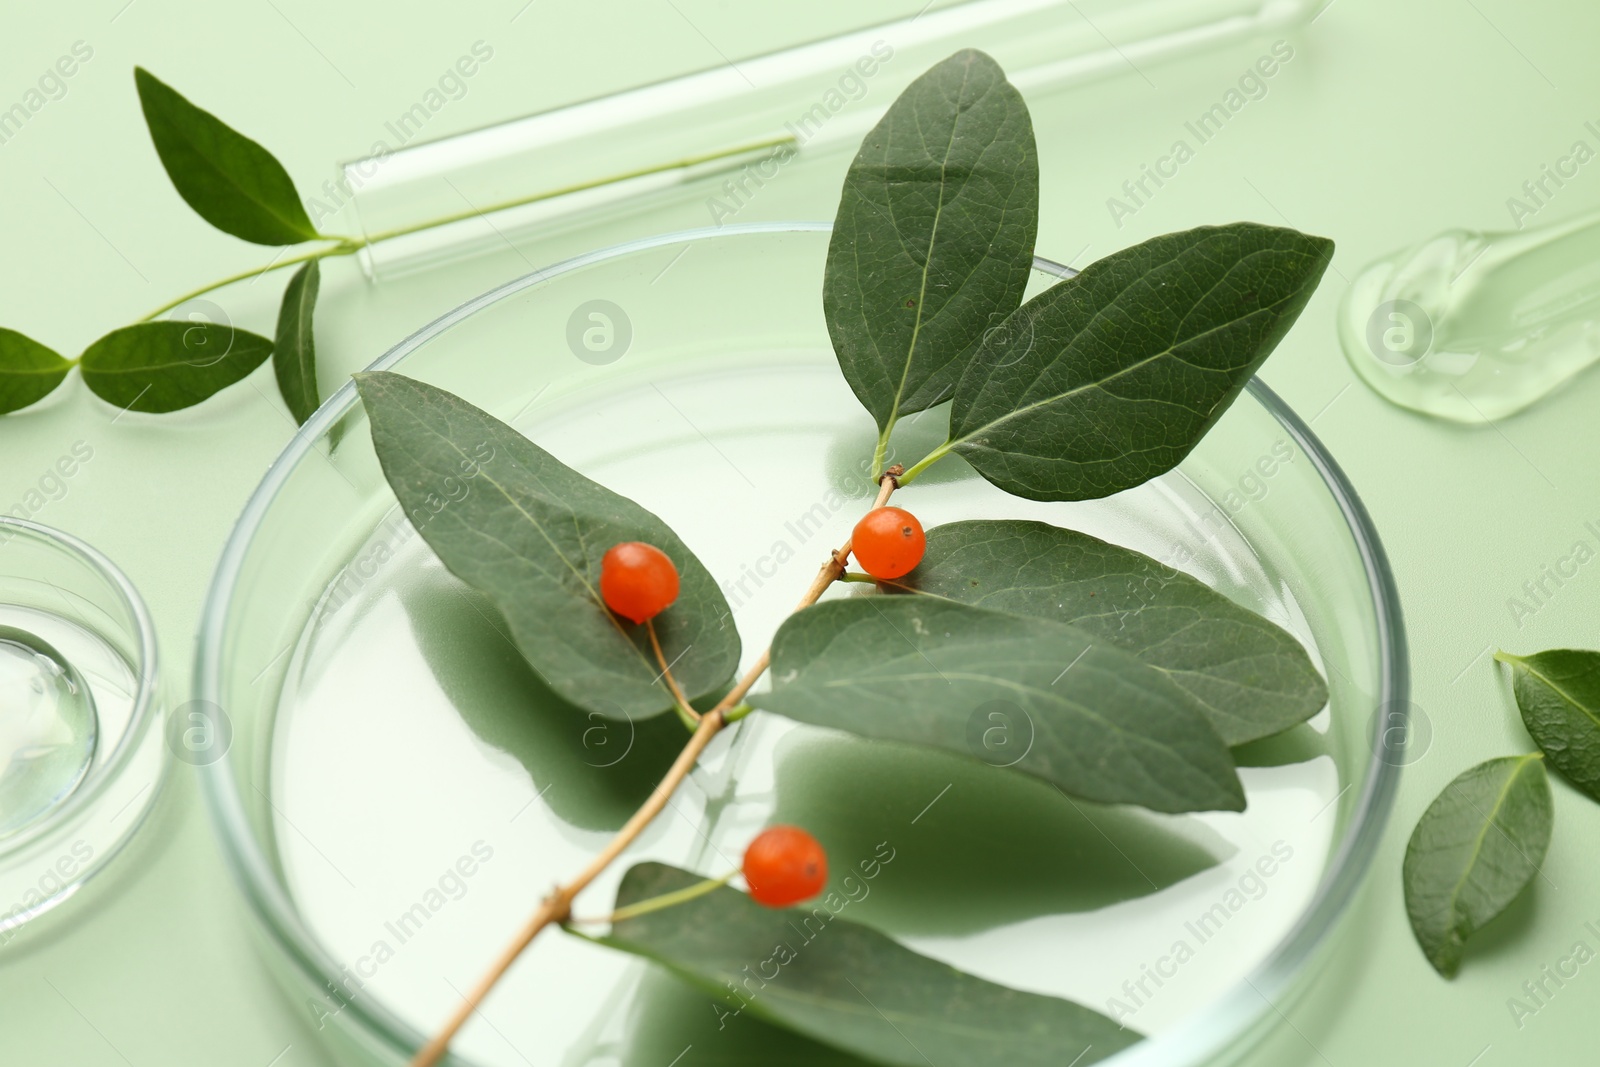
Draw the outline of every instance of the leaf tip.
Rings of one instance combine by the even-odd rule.
[[[1447,943],[1436,950],[1425,954],[1430,964],[1441,977],[1447,980],[1453,980],[1459,973],[1462,952],[1460,944],[1451,944]]]
[[[143,66],[135,65],[134,70],[134,78],[136,89],[142,106],[150,106],[152,93],[163,90],[174,92],[169,86]]]
[[[946,62],[966,65],[974,64],[1000,69],[998,62],[991,56],[980,49],[968,47],[958,50],[949,57]]]

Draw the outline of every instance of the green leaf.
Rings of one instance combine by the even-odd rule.
[[[141,323],[115,330],[94,342],[79,359],[84,382],[97,396],[123,409],[149,413],[164,413],[192,406],[246,377],[270,357],[273,343],[266,338],[223,324],[207,322],[162,321]]]
[[[987,328],[998,324],[1019,305],[1027,283],[1036,235],[1039,189],[1038,164],[1031,122],[1021,97],[992,58],[969,48],[942,61],[911,83],[867,137],[847,173],[829,248],[824,284],[824,308],[829,331],[845,378],[885,434],[899,416],[923,410],[947,399]]]
[[[712,576],[673,531],[648,510],[582,476],[502,422],[448,392],[390,371],[355,375],[382,468],[404,511],[450,571],[489,597],[505,619],[516,646],[553,691],[571,703],[614,719],[645,717],[671,709],[672,701],[652,652],[646,629],[619,619],[605,608],[597,588],[602,556],[612,545],[633,539],[656,545],[672,559],[680,574],[680,598],[653,621],[674,676],[691,700],[712,693],[727,684],[738,664],[740,644],[727,602]]]
[[[1160,236],[1107,257],[1032,299],[990,336],[956,386],[947,449],[964,456],[983,477],[1012,494],[1046,501],[1102,497],[1142,483],[1175,467],[1213,425],[1296,320],[1332,257],[1333,242],[1285,229],[1240,223]]]
[[[727,1004],[722,1021],[745,1012],[870,1061],[900,1067],[993,1067],[1062,1067],[1097,1062],[1141,1040],[1139,1034],[1090,1009],[1070,1001],[1013,989],[981,979],[919,954],[872,929],[838,917],[849,901],[831,892],[808,908],[767,909],[737,890],[724,887],[684,904],[621,921],[607,935],[588,939],[653,961]],[[693,885],[700,877],[661,863],[640,863],[625,874],[616,899],[618,908]]]
[[[1128,651],[1162,672],[1197,700],[1227,745],[1238,745],[1286,730],[1316,714],[1327,702],[1327,688],[1300,642],[1281,628],[1189,576],[1140,553],[1067,529],[1025,520],[976,520],[946,524],[928,531],[924,559],[910,575],[883,586],[1066,623]]]
[[[1243,810],[1246,801],[1227,748],[1196,703],[1164,675],[1102,639],[1061,623],[978,608],[937,598],[865,596],[822,603],[791,616],[778,631],[772,646],[772,690],[749,697],[756,706],[801,721],[871,737],[931,746],[1018,769],[1051,781],[1069,794],[1105,803],[1132,803],[1160,811]],[[1005,749],[991,745],[996,727],[1009,732]]]
[[[273,354],[273,365],[280,393],[298,424],[304,424],[320,404],[317,387],[313,326],[314,312],[320,285],[320,272],[318,260],[310,260],[296,272],[285,289],[279,315]]]
[[[1416,938],[1433,967],[1447,979],[1459,970],[1465,941],[1501,912],[1522,892],[1537,872],[1547,850],[1553,823],[1552,799],[1542,757],[1538,753],[1489,760],[1463,773],[1448,785],[1426,810],[1410,839],[1404,859],[1403,880],[1407,911]]]
[[[1552,650],[1521,657],[1500,651],[1495,657],[1512,667],[1514,694],[1527,730],[1552,763],[1573,785],[1600,802],[1600,652],[1581,650]]]
[[[74,364],[52,350],[16,331],[0,327],[0,414],[9,413],[27,407],[48,395],[65,379]]]
[[[286,170],[266,149],[201,109],[147,71],[136,67],[135,78],[144,116],[158,154],[178,193],[200,216],[219,229],[250,242],[267,245],[292,245],[319,237]]]

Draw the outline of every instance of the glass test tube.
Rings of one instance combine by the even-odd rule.
[[[768,178],[790,159],[854,147],[905,86],[923,70],[961,47],[978,47],[995,56],[1024,95],[1035,98],[1061,88],[1230,40],[1307,22],[1325,0],[969,0],[937,10],[434,141],[412,144],[344,164],[343,176],[360,235],[372,243],[361,255],[369,277],[437,264],[535,230],[581,224],[599,213],[643,205],[673,190],[704,189],[704,179],[755,165]],[[423,226],[437,219],[453,220],[444,226]]]

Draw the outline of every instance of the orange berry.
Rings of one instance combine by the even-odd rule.
[[[898,578],[908,573],[918,565],[925,551],[926,538],[920,522],[908,511],[894,506],[883,506],[868,512],[855,526],[852,541],[852,551],[862,568],[872,577],[882,580]]]
[[[680,585],[678,572],[670,558],[658,548],[642,542],[624,542],[611,547],[602,558],[600,588],[603,600],[612,611],[636,623],[642,623],[656,616],[678,598]]]
[[[821,894],[827,880],[827,861],[824,849],[812,835],[797,827],[781,825],[766,829],[752,841],[744,854],[743,871],[752,898],[762,905],[773,908],[785,908]]]

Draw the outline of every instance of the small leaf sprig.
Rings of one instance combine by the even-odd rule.
[[[218,230],[251,243],[285,249],[310,244],[313,248],[204,284],[162,304],[135,323],[111,331],[72,359],[17,331],[0,326],[0,416],[26,408],[48,397],[77,366],[91,392],[122,410],[161,414],[188,408],[245,379],[270,358],[281,397],[297,424],[304,424],[320,403],[314,335],[315,310],[320,288],[320,263],[326,259],[350,256],[387,241],[560,195],[628,178],[785,144],[787,137],[513,199],[360,237],[321,233],[311,220],[287,170],[267,149],[192,102],[144,68],[135,67],[135,82],[145,123],[159,158],[178,195],[203,219]],[[283,294],[274,337],[270,338],[218,322],[162,319],[166,314],[219,289],[289,268],[296,268]]]
[[[355,254],[371,240],[322,234],[314,227],[285,168],[268,150],[201,108],[143,68],[135,68],[135,81],[145,122],[158,155],[177,192],[196,213],[219,230],[252,243],[284,248],[319,241],[320,247],[202,286],[159,306],[135,324],[116,329],[89,345],[80,356],[72,360],[13,330],[0,330],[0,415],[43,400],[77,365],[89,390],[120,409],[160,414],[189,407],[242,380],[271,357],[283,398],[297,422],[303,423],[318,404],[313,337],[313,313],[320,278],[318,264],[323,258]],[[298,265],[286,290],[275,340],[216,321],[166,321],[160,317],[192,300],[236,282]]]
[[[1030,117],[1017,91],[990,57],[960,51],[917,78],[868,135],[848,170],[822,282],[824,314],[841,372],[878,427],[876,500],[848,539],[823,562],[769,646],[739,675],[743,656],[723,591],[688,546],[656,516],[565,465],[489,413],[441,389],[390,371],[355,376],[375,451],[401,510],[428,517],[420,532],[444,566],[483,593],[503,615],[513,642],[550,689],[588,713],[619,719],[678,714],[691,736],[657,787],[590,863],[543,898],[412,1066],[430,1067],[521,953],[551,924],[596,944],[662,963],[734,1012],[748,1011],[855,1057],[882,1064],[921,1062],[907,1050],[925,1041],[950,1065],[1092,1063],[1140,1039],[1110,1017],[1061,998],[1028,994],[950,968],[847,920],[828,904],[825,857],[802,829],[774,853],[747,852],[744,891],[654,862],[626,872],[604,935],[582,931],[573,903],[664,809],[713,739],[732,723],[757,712],[976,758],[968,734],[973,708],[1003,699],[1036,728],[1028,750],[997,774],[1028,774],[1068,795],[1160,811],[1242,810],[1247,802],[1229,747],[1298,725],[1327,704],[1327,686],[1294,636],[1153,558],[1045,523],[969,520],[924,531],[912,511],[889,503],[934,463],[960,455],[980,477],[1034,501],[1092,499],[1140,484],[1173,469],[1222,415],[1304,308],[1332,256],[1332,242],[1251,222],[1203,228],[1151,240],[1098,262],[1023,303],[1032,262],[1040,182]],[[882,467],[901,416],[950,402],[950,435],[910,468]],[[770,995],[745,998],[729,960],[781,959]],[[441,508],[428,505],[440,480],[471,474],[476,489]],[[780,892],[750,855],[775,856],[784,873]],[[821,600],[837,582],[874,586],[863,595]],[[861,1007],[885,1004],[897,1022]]]
[[[1430,964],[1446,979],[1459,972],[1468,939],[1510,907],[1540,874],[1554,831],[1554,804],[1546,764],[1554,767],[1576,789],[1600,803],[1600,651],[1557,649],[1524,656],[1498,651],[1494,659],[1510,668],[1514,700],[1538,752],[1490,759],[1462,773],[1446,786],[1421,817],[1408,843],[1402,873],[1407,912],[1414,933]]]

